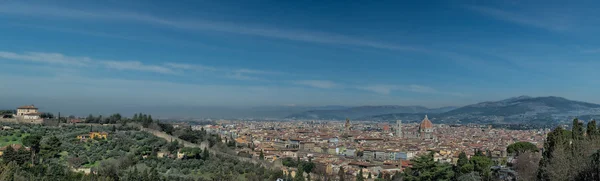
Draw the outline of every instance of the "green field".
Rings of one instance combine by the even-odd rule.
[[[16,132],[12,132],[13,134],[5,136],[0,136],[0,147],[2,147],[13,144],[22,144],[22,139],[27,136],[29,135],[29,133],[25,133],[21,134],[19,131],[14,131]]]

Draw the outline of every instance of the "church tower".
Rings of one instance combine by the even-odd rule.
[[[403,137],[402,132],[402,125],[401,120],[397,120],[396,123],[396,136],[401,138]]]
[[[350,130],[351,123],[350,125],[350,121],[347,117],[344,127],[345,127],[345,131],[347,132],[351,131]]]

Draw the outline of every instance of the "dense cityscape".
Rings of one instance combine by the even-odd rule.
[[[15,111],[5,110],[0,121],[3,131],[0,140],[0,153],[4,165],[0,171],[0,180],[56,179],[61,180],[136,180],[137,175],[146,180],[375,180],[524,180],[565,178],[555,175],[545,176],[540,174],[544,169],[542,154],[550,154],[548,149],[558,149],[547,146],[551,135],[564,134],[561,126],[553,130],[545,129],[514,130],[477,124],[461,125],[434,124],[427,115],[418,123],[404,123],[397,119],[395,123],[381,122],[362,122],[322,120],[269,121],[229,120],[207,121],[161,121],[153,119],[151,115],[137,114],[130,118],[115,114],[106,117],[89,115],[81,118],[71,116],[63,117],[41,112],[34,105],[20,106]],[[580,138],[571,137],[578,129],[586,141],[583,156],[591,154],[600,145],[595,135],[600,135],[595,121],[590,121],[584,129],[583,123],[575,119],[572,125],[563,125],[573,129],[567,136],[574,141]],[[596,166],[593,154],[590,167],[580,167],[579,174],[561,175],[573,179],[590,179],[599,178],[593,173]],[[205,165],[211,162],[224,162],[219,159],[230,159],[233,165],[223,167],[219,170],[205,170],[216,165]],[[259,173],[254,169],[231,173],[243,163],[247,166],[264,169]],[[193,167],[167,166],[168,162],[172,164],[200,164]],[[586,165],[585,161],[573,164]],[[415,172],[416,168],[425,169]]]
[[[597,73],[600,66],[600,20],[600,1],[504,0],[379,1],[358,0],[300,1],[189,0],[179,1],[142,0],[0,0],[0,83],[0,181],[439,181],[600,181],[600,94],[600,80]]]

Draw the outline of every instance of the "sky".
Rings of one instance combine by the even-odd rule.
[[[420,105],[430,107],[457,106],[524,95],[535,96],[557,96],[600,104],[600,80],[598,76],[600,48],[598,1],[579,1],[575,4],[562,1],[373,1],[195,1],[108,0],[98,1],[35,1],[0,0],[0,77],[5,81],[0,86],[0,106],[9,108],[27,104],[35,104],[52,111],[79,112],[147,107],[224,107],[356,105]]]

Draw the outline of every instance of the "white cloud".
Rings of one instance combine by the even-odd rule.
[[[17,53],[11,52],[0,51],[0,58],[8,59],[11,60],[15,60],[35,62],[42,63],[55,64],[72,65],[83,66],[87,65],[93,61],[87,57],[70,57],[57,53],[30,52],[26,52],[21,54]]]
[[[170,74],[174,73],[171,69],[164,67],[153,65],[146,65],[138,61],[102,61],[100,62],[106,66],[106,67],[119,70],[132,70],[143,71],[161,73],[166,74]]]
[[[327,89],[336,87],[339,86],[335,83],[331,81],[323,80],[303,80],[299,81],[295,81],[294,84],[301,85],[309,86],[311,87]]]
[[[227,74],[226,77],[229,78],[237,80],[245,80],[249,81],[247,80],[258,81],[262,81],[264,80],[253,76],[251,76],[245,75],[241,73],[229,73],[231,74]]]
[[[174,69],[192,70],[195,71],[217,71],[220,69],[213,67],[207,66],[195,64],[191,64],[177,63],[176,63],[171,62],[163,64]]]
[[[447,92],[439,91],[431,87],[420,85],[390,85],[380,84],[378,85],[372,85],[357,87],[357,89],[365,90],[373,92],[380,94],[385,94],[385,95],[389,94],[394,91],[398,91],[413,92],[418,93],[437,94],[441,94],[462,97],[466,96],[465,94],[452,92]]]
[[[287,40],[308,42],[315,43],[345,45],[375,48],[380,49],[406,51],[417,51],[422,52],[426,50],[412,46],[406,46],[388,43],[360,39],[343,35],[309,31],[288,30],[263,26],[247,25],[239,23],[219,22],[202,20],[186,21],[161,18],[147,14],[112,11],[105,11],[83,10],[46,6],[32,5],[30,4],[26,5],[15,3],[3,5],[0,9],[0,13],[21,15],[26,16],[41,16],[45,18],[49,17],[75,19],[88,19],[119,21],[124,21],[172,27],[180,29],[199,31],[212,31],[274,38]]]
[[[59,65],[72,66],[85,66],[100,67],[122,71],[127,70],[158,73],[163,74],[177,74],[181,71],[208,71],[219,74],[219,76],[239,80],[260,80],[264,81],[264,79],[257,77],[258,75],[283,74],[278,72],[259,70],[240,68],[239,69],[214,67],[195,64],[189,64],[170,62],[157,65],[146,64],[139,61],[129,61],[107,60],[96,59],[88,57],[83,57],[69,56],[58,53],[36,52],[31,52],[19,53],[4,51],[0,51],[0,59],[24,61],[38,63]]]
[[[12,52],[0,51],[0,58],[11,60],[15,60],[24,61],[47,64],[57,64],[61,65],[82,66],[98,66],[110,69],[121,70],[132,70],[139,71],[160,73],[165,74],[170,74],[174,73],[170,68],[154,65],[147,65],[141,62],[137,61],[126,61],[104,60],[100,60],[94,59],[87,57],[82,57],[68,56],[58,53],[36,52],[32,52],[18,53]]]
[[[467,6],[466,8],[474,11],[500,20],[514,23],[526,26],[536,27],[553,31],[564,31],[570,29],[569,21],[565,20],[565,15],[556,16],[548,14],[539,15],[531,14],[520,14],[516,13],[487,7],[477,6]]]

